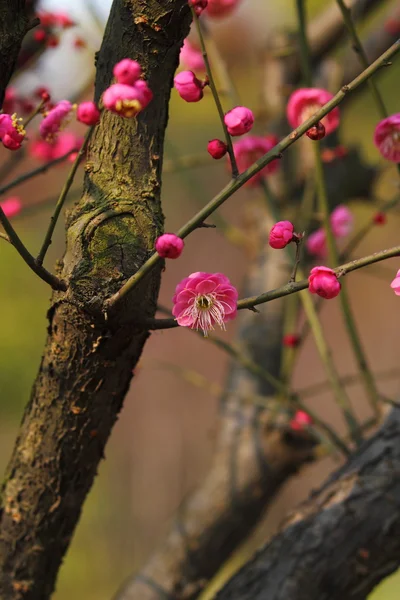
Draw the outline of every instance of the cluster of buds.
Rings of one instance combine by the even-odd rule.
[[[126,118],[133,118],[143,110],[149,104],[153,97],[153,94],[146,81],[140,78],[142,71],[140,65],[136,61],[126,58],[115,65],[113,72],[117,82],[105,90],[102,98],[105,109]]]

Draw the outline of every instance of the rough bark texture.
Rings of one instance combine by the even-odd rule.
[[[97,100],[111,81],[113,64],[127,55],[140,61],[155,98],[137,120],[125,119],[105,112],[93,136],[87,159],[83,196],[68,218],[66,253],[58,271],[69,284],[68,292],[54,294],[49,312],[48,338],[39,372],[6,475],[3,487],[0,526],[0,596],[2,600],[46,600],[53,591],[58,570],[80,514],[83,502],[91,486],[112,427],[116,420],[132,377],[132,372],[149,334],[134,325],[138,320],[154,315],[160,279],[160,269],[155,269],[107,321],[102,312],[103,303],[150,255],[163,224],[160,200],[161,173],[164,133],[167,122],[170,89],[182,42],[189,30],[190,14],[186,0],[115,0],[113,5],[98,59],[96,85]]]
[[[3,103],[5,90],[13,72],[21,46],[24,37],[28,29],[28,9],[26,0],[0,0],[0,109]]]
[[[217,596],[218,600],[315,600],[341,600],[346,597],[355,600],[364,600],[377,584],[400,566],[400,408],[395,408],[381,429],[351,458],[347,464],[336,472],[319,491],[313,493],[308,501],[290,516],[280,533],[234,576]]]

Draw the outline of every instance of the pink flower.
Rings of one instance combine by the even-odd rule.
[[[353,225],[353,216],[350,210],[344,205],[338,205],[332,212],[330,216],[330,220],[332,231],[335,237],[339,237],[338,238],[347,236],[352,231]]]
[[[189,0],[189,5],[192,6],[197,16],[199,16],[202,12],[207,6],[208,2],[208,0]]]
[[[292,223],[288,221],[280,221],[275,224],[272,228],[269,235],[269,244],[272,248],[277,249],[283,249],[292,241],[294,232],[294,227]]]
[[[294,416],[290,422],[290,429],[300,431],[308,427],[309,427],[313,424],[313,420],[308,413],[302,410],[297,410]]]
[[[394,291],[396,295],[400,296],[400,271],[399,269],[394,280],[392,281],[391,286],[391,287]]]
[[[326,234],[324,229],[320,228],[309,235],[306,241],[306,247],[309,253],[320,258],[325,258],[327,255],[327,251]]]
[[[164,258],[176,259],[181,255],[184,247],[184,243],[183,239],[171,233],[165,233],[157,238],[155,246],[158,255]]]
[[[43,139],[51,139],[58,133],[65,123],[67,118],[73,109],[73,105],[67,100],[62,100],[55,105],[46,115],[39,126],[39,132]]]
[[[209,142],[207,148],[208,153],[210,154],[212,158],[217,159],[217,160],[222,158],[227,152],[227,145],[222,141],[218,139],[214,139],[210,141]]]
[[[203,97],[203,89],[204,85],[195,75],[192,71],[182,71],[175,76],[174,81],[174,85],[179,94],[181,98],[188,102],[196,102],[200,101]]]
[[[179,325],[202,331],[206,337],[209,331],[213,330],[216,323],[221,329],[225,329],[225,322],[235,318],[237,311],[238,292],[225,275],[218,273],[197,272],[184,279],[177,285],[173,299],[173,313]]]
[[[323,266],[316,266],[311,271],[308,279],[309,283],[309,291],[314,294],[316,294],[325,299],[331,299],[335,297],[340,293],[341,285],[337,278],[336,273],[330,268]]]
[[[180,54],[180,62],[182,63],[191,70],[196,71],[204,71],[205,67],[204,60],[201,52],[193,46],[187,38],[184,41]]]
[[[82,138],[71,132],[61,132],[55,139],[50,142],[48,142],[40,138],[34,140],[28,144],[28,150],[31,156],[36,159],[45,162],[53,160],[62,156],[73,150],[79,150],[83,142]]]
[[[254,123],[254,116],[251,110],[246,107],[242,106],[237,106],[225,114],[224,121],[228,131],[231,136],[239,136],[249,132],[252,128]]]
[[[4,213],[7,218],[11,218],[15,216],[22,211],[22,204],[20,198],[16,196],[8,198],[0,203],[0,205]]]
[[[138,80],[133,86],[119,83],[111,85],[103,94],[103,103],[106,109],[126,118],[130,118],[134,117],[146,107],[152,99],[153,95],[146,82],[142,80]]]
[[[79,103],[77,110],[77,120],[85,124],[90,126],[95,125],[99,122],[100,116],[100,112],[97,107],[95,103],[90,101]]]
[[[218,18],[222,18],[227,16],[232,13],[239,4],[241,0],[208,0],[208,5],[205,13],[211,17]]]
[[[268,135],[264,137],[250,135],[238,141],[233,145],[235,156],[239,171],[242,173],[246,170],[257,160],[272,149],[278,142],[278,138],[274,135]],[[279,161],[275,159],[256,174],[244,185],[249,186],[253,186],[258,185],[261,180],[268,175],[274,173],[279,167]]]
[[[398,113],[381,120],[376,127],[374,135],[374,142],[377,147],[384,158],[395,163],[400,163],[400,113]]]
[[[22,120],[17,118],[16,114],[11,115],[3,113],[4,114],[0,114],[0,137],[4,147],[10,150],[18,150],[21,146],[26,134],[25,130],[20,122]]]
[[[132,85],[140,78],[142,70],[140,64],[136,61],[126,58],[119,62],[114,66],[113,73],[118,83]]]
[[[287,118],[289,123],[293,128],[297,128],[305,121],[311,117],[324,105],[333,98],[332,94],[326,90],[315,88],[302,88],[297,90],[290,96],[287,107]],[[338,107],[335,107],[324,117],[320,121],[325,128],[325,134],[328,135],[334,131],[339,126],[340,114]]]

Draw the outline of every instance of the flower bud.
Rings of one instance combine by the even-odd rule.
[[[165,233],[157,238],[155,246],[157,254],[163,258],[177,259],[182,253],[184,247],[184,243],[183,239],[179,237],[174,234],[169,233]]]
[[[309,283],[309,291],[314,294],[316,294],[325,299],[331,299],[335,297],[340,293],[341,285],[334,270],[324,266],[316,266],[311,271],[308,279]]]
[[[214,140],[209,141],[207,148],[208,153],[215,159],[221,159],[227,152],[227,146],[222,140],[216,139],[212,139]]]
[[[180,96],[183,99],[187,102],[196,102],[200,101],[203,97],[203,86],[202,82],[198,79],[192,71],[183,71],[174,77],[174,85]]]
[[[99,122],[100,116],[100,112],[94,102],[89,101],[87,102],[80,103],[77,109],[77,120],[85,124],[90,126],[95,125]]]
[[[283,338],[282,342],[285,347],[289,347],[293,348],[297,347],[300,341],[300,337],[298,335],[294,334],[285,334]]]
[[[320,122],[322,121],[318,121],[317,123],[306,132],[306,134],[311,140],[316,141],[320,140],[324,138],[326,134],[326,131],[324,125]]]
[[[313,424],[313,420],[308,413],[302,410],[297,410],[294,416],[290,422],[290,428],[293,430],[300,431],[305,429]]]
[[[136,61],[132,60],[127,57],[119,62],[114,66],[113,73],[118,83],[129,85],[133,85],[140,77],[142,72],[140,64]]]
[[[378,225],[382,225],[386,224],[387,220],[387,216],[386,215],[384,212],[378,212],[373,216],[373,220],[374,224]]]
[[[269,235],[269,244],[272,248],[277,249],[282,249],[286,247],[293,239],[294,227],[292,223],[288,221],[280,221],[275,224],[272,228]]]
[[[254,123],[254,116],[251,110],[246,107],[242,106],[237,106],[225,114],[224,121],[228,131],[230,135],[235,136],[239,136],[249,132],[252,128]]]

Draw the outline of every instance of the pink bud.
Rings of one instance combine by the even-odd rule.
[[[206,14],[214,18],[223,18],[227,16],[232,13],[239,4],[241,0],[208,0],[208,4]]]
[[[272,149],[278,143],[278,139],[275,135],[259,136],[249,135],[235,142],[233,146],[236,160],[238,168],[241,173],[246,170],[257,160]],[[260,181],[268,175],[276,172],[279,168],[279,160],[275,159],[254,175],[244,186],[252,187],[258,185]]]
[[[306,246],[307,250],[311,255],[316,256],[320,258],[326,258],[327,254],[326,234],[324,229],[320,228],[309,235],[306,241]]]
[[[100,116],[100,112],[97,107],[95,103],[91,101],[80,103],[77,109],[77,120],[85,124],[90,126],[95,125],[99,122]]]
[[[301,410],[297,410],[293,418],[290,422],[290,426],[292,430],[300,431],[305,429],[313,424],[313,420],[309,414]]]
[[[344,237],[348,235],[351,231],[353,227],[353,216],[350,210],[344,205],[338,205],[332,212],[330,217],[330,221],[333,233],[335,237]]]
[[[208,153],[215,159],[219,159],[223,157],[227,152],[227,145],[222,141],[218,139],[214,139],[210,141],[209,142],[207,148]]]
[[[311,140],[316,141],[320,140],[324,138],[326,134],[326,131],[324,125],[320,122],[322,121],[318,121],[317,123],[306,132],[307,138],[308,136]]]
[[[286,334],[283,338],[282,342],[285,347],[290,347],[294,348],[297,347],[300,341],[300,337],[298,335],[294,334]]]
[[[387,220],[387,217],[385,213],[383,212],[377,212],[373,217],[373,222],[377,225],[382,225],[386,224]]]
[[[302,88],[297,90],[290,96],[287,108],[287,118],[290,125],[294,128],[296,128],[313,116],[320,108],[333,98],[332,94],[326,90],[315,88]],[[338,107],[335,107],[324,117],[320,121],[325,128],[325,134],[328,135],[334,131],[339,125],[340,115]]]
[[[254,116],[251,110],[246,107],[242,106],[237,106],[225,114],[224,121],[228,131],[230,135],[235,136],[239,136],[249,132],[252,128],[254,123]]]
[[[20,198],[15,196],[7,199],[0,203],[0,205],[4,213],[7,218],[11,218],[15,216],[22,211],[22,204]]]
[[[174,81],[174,85],[178,92],[181,98],[188,102],[197,102],[203,98],[203,86],[202,82],[198,79],[192,71],[182,71],[175,76]]]
[[[308,279],[309,283],[309,291],[314,294],[316,294],[325,299],[331,299],[335,297],[340,293],[341,285],[334,270],[324,266],[316,266],[311,271]]]
[[[374,138],[374,142],[377,147],[384,158],[395,163],[400,163],[400,113],[397,113],[386,118],[379,122],[375,129]]]
[[[204,71],[205,67],[204,60],[201,52],[192,45],[190,41],[186,38],[184,41],[180,54],[180,62],[185,66],[191,70],[196,71]]]
[[[136,61],[132,60],[127,57],[119,62],[114,66],[113,73],[118,83],[132,85],[140,78],[142,70],[140,64]]]
[[[272,248],[277,249],[283,249],[292,241],[294,232],[294,227],[292,223],[288,221],[280,221],[275,224],[272,228],[269,235],[269,244]]]
[[[169,233],[165,233],[157,238],[155,246],[157,254],[163,258],[177,259],[180,256],[183,250],[184,246],[184,240],[174,234]]]
[[[392,281],[391,286],[391,287],[394,291],[396,295],[400,296],[400,270],[399,270],[396,275],[395,279]]]
[[[199,16],[205,8],[206,8],[208,4],[208,0],[189,0],[189,6],[193,7],[194,10],[197,16]]]

